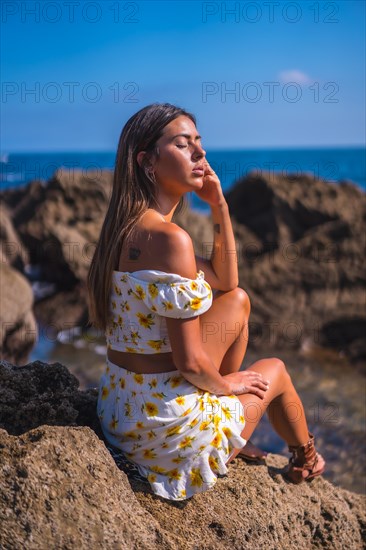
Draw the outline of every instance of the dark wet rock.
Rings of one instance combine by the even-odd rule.
[[[1,360],[0,365],[0,386],[1,390],[0,409],[0,427],[6,430],[9,434],[19,435],[31,429],[45,424],[59,426],[80,426],[87,425],[98,431],[99,424],[96,414],[96,391],[92,389],[83,392],[78,390],[79,381],[69,372],[67,368],[59,363],[50,364],[38,361],[22,366],[15,366],[6,361]]]

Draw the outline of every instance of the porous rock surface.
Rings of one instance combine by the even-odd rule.
[[[217,549],[228,548],[256,550],[260,548],[276,549],[343,548],[362,549],[365,532],[365,497],[333,486],[322,477],[297,486],[285,482],[282,475],[287,458],[270,454],[266,465],[249,465],[238,459],[229,465],[228,476],[220,476],[214,488],[185,501],[169,501],[153,495],[148,483],[132,479],[117,467],[98,429],[96,415],[97,390],[79,391],[76,380],[63,365],[35,362],[20,368],[1,360],[0,370],[0,547],[6,549],[86,548],[117,549]]]

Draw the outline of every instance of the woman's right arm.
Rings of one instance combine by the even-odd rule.
[[[172,349],[173,360],[176,367],[189,382],[202,389],[217,395],[228,395],[246,393],[254,393],[263,398],[267,388],[263,382],[261,374],[250,371],[242,371],[222,376],[204,349],[202,343],[199,316],[187,319],[166,318],[167,329]],[[174,224],[162,224],[165,226],[160,237],[160,245],[159,262],[163,271],[174,273],[194,280],[197,276],[195,255],[192,240],[186,232]]]

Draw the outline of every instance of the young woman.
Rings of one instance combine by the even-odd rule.
[[[105,332],[107,341],[106,369],[101,378],[97,409],[103,432],[109,443],[122,450],[148,480],[154,493],[168,499],[181,500],[213,487],[219,474],[228,473],[227,464],[238,455],[261,456],[256,447],[244,448],[265,410],[277,433],[286,441],[292,454],[284,477],[296,484],[324,473],[325,461],[315,450],[313,434],[309,433],[303,407],[283,362],[275,357],[259,360],[244,371],[240,371],[248,340],[249,296],[239,285],[235,243],[228,208],[217,176],[208,164],[193,115],[170,104],[154,104],[144,108],[131,117],[123,129],[118,146],[112,194],[88,276],[90,322]],[[192,191],[210,205],[213,219],[213,252],[210,260],[196,257],[190,235],[172,221],[172,215],[183,207],[185,194]]]

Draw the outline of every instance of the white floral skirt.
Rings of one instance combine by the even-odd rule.
[[[115,447],[122,450],[128,459],[136,465],[141,475],[147,478],[154,493],[164,498],[174,500],[183,500],[213,487],[217,480],[217,474],[225,474],[229,471],[226,465],[234,448],[243,448],[247,441],[240,435],[245,425],[244,407],[235,395],[217,396],[194,386],[177,371],[154,374],[138,374],[115,365],[107,357],[105,371],[100,380],[97,411],[103,433],[107,441]]]

